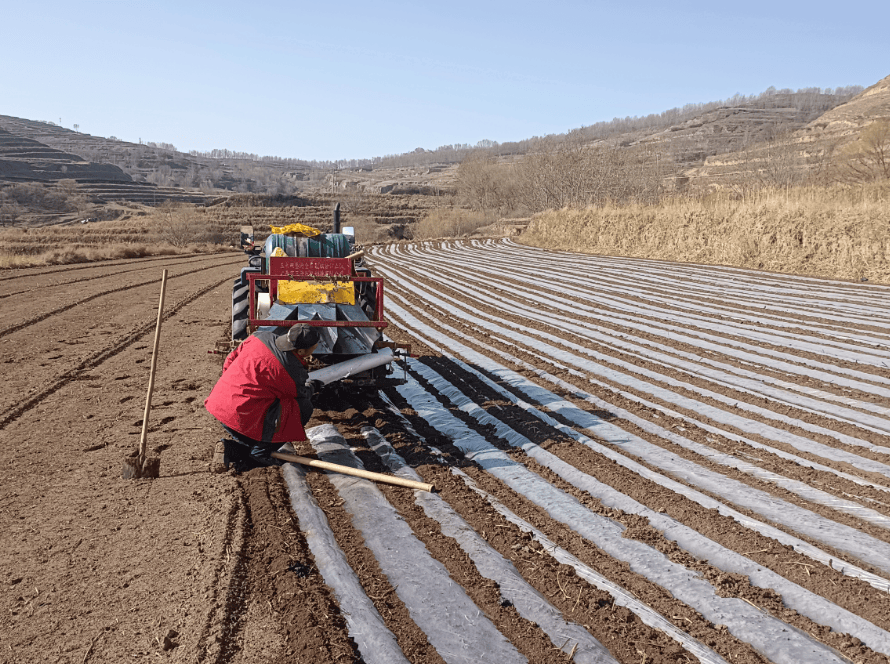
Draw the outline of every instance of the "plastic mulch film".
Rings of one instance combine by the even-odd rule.
[[[827,565],[834,564],[832,555],[791,534],[742,514],[723,503],[628,458],[627,453],[640,457],[663,472],[674,475],[676,463],[683,466],[682,478],[697,488],[703,488],[702,475],[710,477],[713,473],[674,455],[663,456],[663,451],[640,438],[571,404],[555,394],[456,341],[439,334],[390,301],[389,311],[402,319],[408,326],[429,336],[420,340],[448,355],[455,350],[467,359],[489,371],[504,382],[523,392],[530,401],[554,410],[574,424],[586,429],[608,444],[603,445],[569,427],[561,425],[544,413],[494,384],[490,385],[540,419],[618,463],[694,501],[708,509],[715,509],[743,525],[793,548],[800,553]],[[741,498],[746,507],[753,508],[746,496],[755,497],[764,492],[743,487],[737,481],[730,481],[738,489],[725,496],[725,477],[720,476],[719,481],[707,483],[710,490],[716,488],[716,494],[734,503]],[[876,588],[885,591],[890,590],[889,580],[845,562],[839,570],[842,574],[861,579]],[[578,389],[550,374],[485,344],[479,344],[562,388],[580,394]],[[802,509],[781,500],[780,509],[754,510],[768,519],[799,526],[799,512],[789,521],[787,511]],[[586,394],[587,398],[599,408],[607,409],[620,417],[637,422],[628,412]],[[677,443],[676,435],[662,431],[658,433]],[[833,538],[828,544],[834,545],[838,538]],[[885,563],[890,558],[878,556]],[[439,343],[447,344],[447,349],[440,347]]]
[[[386,626],[371,600],[367,597],[357,577],[337,544],[323,511],[318,506],[305,480],[305,469],[295,464],[285,464],[282,469],[283,476],[288,486],[292,506],[316,563],[327,585],[332,588],[348,626],[349,634],[355,641],[362,655],[362,659],[368,664],[399,664],[408,662],[398,645],[394,636]]]
[[[429,642],[448,664],[513,664],[527,661],[453,580],[442,563],[432,557],[422,542],[416,538],[410,527],[371,481],[329,472],[328,477],[344,502],[343,508],[351,514],[353,526],[358,529],[399,598],[405,605],[412,619],[426,635]],[[328,424],[313,428],[306,434],[321,460],[361,468],[362,464],[333,425]]]
[[[484,470],[546,511],[550,517],[564,524],[614,558],[628,563],[632,571],[663,587],[676,598],[698,611],[714,624],[725,624],[733,635],[746,642],[777,664],[798,664],[802,662],[839,663],[844,661],[835,651],[788,624],[765,613],[740,599],[719,596],[714,587],[698,573],[672,561],[659,551],[642,542],[624,538],[624,525],[593,512],[570,495],[554,486],[495,447],[453,415],[412,378],[408,383],[395,388],[414,410],[434,428],[453,441],[454,445]]]
[[[555,647],[573,656],[572,661],[581,664],[604,664],[616,662],[607,649],[581,626],[564,618],[562,612],[552,605],[544,596],[525,581],[513,564],[502,556],[438,495],[423,491],[415,491],[415,501],[424,511],[426,515],[439,523],[443,534],[456,540],[459,546],[468,554],[482,576],[496,582],[502,598],[510,602],[522,617],[537,624],[548,636]],[[379,431],[371,427],[363,427],[361,432],[370,446],[380,457],[389,470],[399,477],[416,481],[424,481],[391,446]]]

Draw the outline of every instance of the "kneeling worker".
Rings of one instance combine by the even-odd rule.
[[[272,330],[256,332],[240,344],[226,359],[221,376],[204,403],[205,407],[223,426],[233,440],[223,441],[225,448],[223,464],[233,463],[237,466],[273,465],[279,463],[269,455],[285,442],[306,440],[304,427],[313,413],[312,396],[324,383],[309,380],[305,362],[317,347],[320,337],[318,330],[309,325],[295,325],[284,334],[277,334]]]

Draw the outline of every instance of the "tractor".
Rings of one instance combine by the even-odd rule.
[[[325,233],[301,224],[275,227],[260,247],[255,244],[252,226],[241,227],[241,246],[250,258],[233,285],[232,304],[232,348],[256,330],[273,327],[283,333],[288,326],[306,324],[320,328],[321,341],[313,355],[314,367],[331,369],[324,374],[355,384],[376,387],[404,382],[389,375],[393,372],[390,362],[411,351],[407,345],[384,341],[382,332],[388,325],[383,316],[384,278],[372,276],[371,270],[363,265],[363,250],[356,250],[354,228],[340,228],[340,205],[334,207],[333,233]]]

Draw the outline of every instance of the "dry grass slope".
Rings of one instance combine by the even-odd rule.
[[[327,232],[331,230],[335,197],[320,197],[299,205],[284,203],[278,206],[271,197],[232,197],[220,204],[207,207],[167,202],[157,207],[134,205],[118,206],[119,218],[91,223],[70,223],[38,227],[25,226],[0,229],[0,269],[88,262],[96,260],[191,253],[210,253],[233,250],[242,225],[253,225],[258,242],[264,240],[271,227],[302,223]],[[427,211],[425,197],[367,195],[357,202],[347,198],[344,202],[341,218],[343,226],[354,226],[359,243],[366,244],[402,238]]]
[[[427,239],[449,237],[460,237],[467,236],[484,226],[490,225],[497,221],[497,215],[492,212],[475,211],[456,208],[431,210],[425,217],[412,227],[412,239]]]
[[[783,273],[811,275],[830,278],[890,283],[890,183],[854,188],[806,188],[786,190],[762,190],[740,199],[723,193],[695,199],[674,199],[652,206],[632,205],[550,211],[536,215],[518,241],[545,248],[580,252],[754,268]]]
[[[100,260],[183,254],[212,253],[232,250],[234,241],[238,236],[237,220],[224,220],[203,213],[203,209],[188,205],[169,205],[126,214],[119,219],[82,224],[77,223],[33,228],[11,228],[0,231],[0,269],[48,265],[58,265],[91,262]]]

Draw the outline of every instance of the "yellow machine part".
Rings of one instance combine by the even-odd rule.
[[[342,282],[322,283],[307,281],[278,281],[278,300],[286,304],[315,304],[324,303],[355,304],[355,290],[352,282]]]
[[[291,234],[300,235],[306,237],[313,237],[321,234],[321,231],[303,224],[296,223],[280,227],[271,226],[271,232],[274,234]]]

